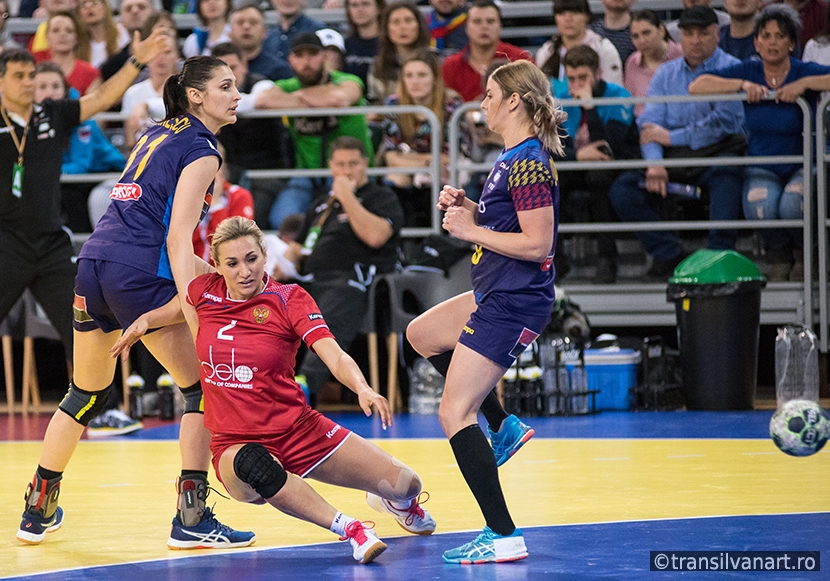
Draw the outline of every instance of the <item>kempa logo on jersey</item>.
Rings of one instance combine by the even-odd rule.
[[[202,293],[202,297],[218,303],[219,303],[223,302],[221,298],[215,295],[211,294],[207,292],[203,292],[205,293]]]
[[[109,197],[114,200],[124,201],[135,200],[139,199],[143,193],[140,185],[135,183],[127,184],[117,183],[112,189]]]
[[[333,437],[341,428],[341,426],[340,425],[336,425],[336,426],[326,433],[326,437],[329,439]]]
[[[201,366],[207,373],[205,380],[218,387],[237,389],[253,389],[251,382],[254,374],[258,369],[242,365],[237,366],[235,363],[235,349],[231,349],[231,357],[230,364],[226,363],[215,363],[213,356],[213,347],[211,346],[209,350],[209,361],[202,361]]]

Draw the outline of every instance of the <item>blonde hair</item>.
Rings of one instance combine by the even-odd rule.
[[[263,233],[254,221],[240,216],[234,216],[225,219],[219,225],[211,238],[211,257],[215,265],[219,263],[219,250],[221,245],[227,242],[248,236],[252,237],[264,255],[265,253],[264,237]]]
[[[499,67],[491,74],[490,79],[500,87],[505,98],[515,93],[519,95],[525,111],[533,126],[535,135],[547,149],[558,155],[564,154],[560,133],[560,129],[567,118],[567,114],[555,104],[552,94],[550,81],[536,65],[528,61],[521,60],[505,64]]]

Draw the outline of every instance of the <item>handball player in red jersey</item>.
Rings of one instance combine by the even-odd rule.
[[[212,239],[211,256],[218,272],[199,276],[188,285],[187,302],[195,308],[199,327],[196,342],[204,391],[205,425],[212,434],[211,447],[215,472],[235,500],[253,503],[266,502],[287,514],[331,530],[352,545],[354,558],[361,563],[370,563],[387,548],[367,524],[339,512],[302,479],[307,477],[329,484],[366,491],[367,503],[376,511],[393,515],[403,529],[425,536],[435,531],[435,520],[420,506],[421,480],[415,472],[372,443],[332,421],[310,407],[294,377],[295,358],[302,341],[322,359],[340,382],[357,394],[361,409],[369,416],[373,405],[379,411],[384,427],[392,421],[388,400],[371,389],[353,359],[339,347],[312,297],[297,284],[280,284],[265,272],[266,256],[262,233],[252,220],[233,216],[221,222]],[[114,354],[134,343],[147,330],[180,319],[180,304],[173,300],[168,305],[138,318],[114,347]]]

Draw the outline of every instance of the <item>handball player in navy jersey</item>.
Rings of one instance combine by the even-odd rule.
[[[566,115],[555,106],[548,78],[531,62],[519,61],[500,66],[489,77],[482,106],[490,129],[503,137],[505,145],[488,177],[478,204],[466,199],[464,191],[445,185],[439,196],[439,208],[445,211],[442,227],[457,238],[475,244],[471,273],[473,290],[443,302],[416,318],[407,328],[407,338],[415,349],[440,369],[442,362],[446,367],[446,381],[438,416],[462,473],[484,516],[486,527],[473,541],[443,553],[444,562],[466,564],[510,561],[525,558],[528,554],[521,530],[514,526],[498,478],[496,445],[492,450],[477,421],[477,409],[493,397],[492,389],[523,350],[535,340],[549,322],[554,300],[554,273],[553,260],[559,214],[559,194],[556,170],[551,155],[563,153],[558,130]]]
[[[222,126],[236,122],[236,108],[240,98],[233,74],[224,62],[212,57],[195,57],[187,60],[180,74],[169,77],[163,89],[166,118],[146,132],[132,150],[123,173],[111,192],[111,204],[79,254],[74,303],[74,378],[46,432],[38,469],[29,487],[18,539],[28,543],[41,543],[46,533],[61,527],[64,514],[58,503],[62,475],[89,420],[105,409],[115,371],[115,360],[108,353],[122,332],[142,314],[175,300],[183,302],[181,322],[150,332],[141,340],[180,385],[185,398],[185,411],[181,421],[180,440],[182,471],[178,482],[179,498],[168,547],[177,549],[249,546],[256,539],[253,533],[235,531],[219,522],[206,505],[210,434],[203,424],[199,364],[194,342],[197,324],[194,310],[184,302],[187,285],[195,275],[210,272],[210,267],[193,253],[192,234],[211,202],[213,181],[221,162],[215,135]],[[118,519],[118,507],[112,507],[112,514]]]

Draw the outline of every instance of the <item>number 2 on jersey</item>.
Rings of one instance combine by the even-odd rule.
[[[141,150],[145,150],[134,172],[132,181],[136,181],[146,167],[150,157],[159,144],[165,140],[169,135],[169,133],[164,133],[155,139],[144,147],[148,139],[148,135],[143,135],[131,152],[124,171],[119,179],[120,182],[132,167],[135,160]]]

